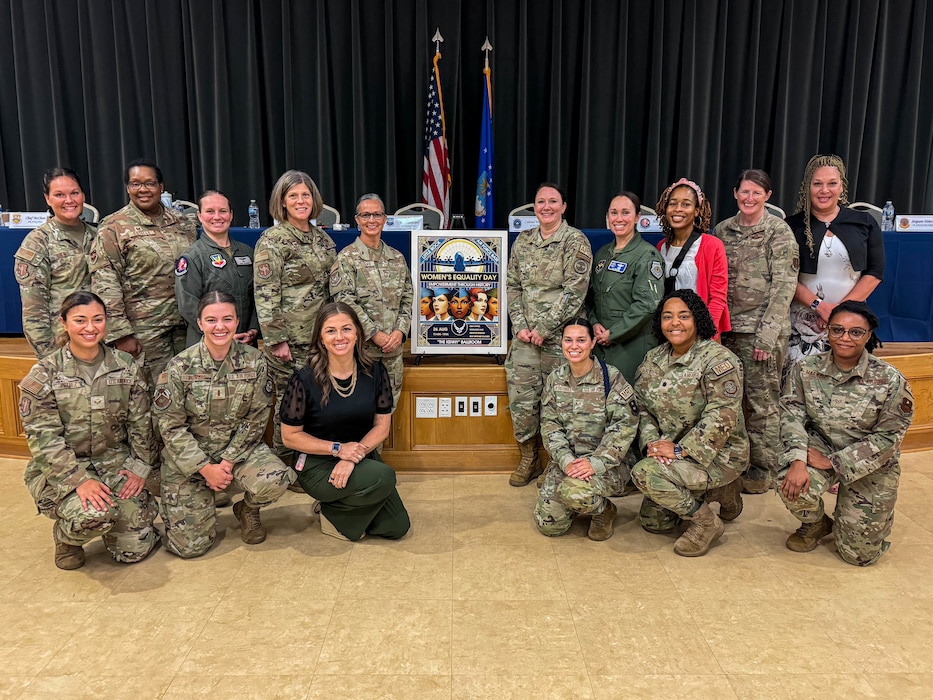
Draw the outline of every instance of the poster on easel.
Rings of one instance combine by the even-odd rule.
[[[507,305],[505,280],[507,264],[507,231],[476,230],[440,231],[425,230],[412,232],[411,243],[412,276],[415,287],[413,318],[414,324],[411,348],[412,354],[505,354],[507,350]]]

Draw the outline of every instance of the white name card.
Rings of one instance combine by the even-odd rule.
[[[46,212],[10,212],[3,215],[6,220],[8,216],[7,225],[10,228],[27,229],[33,229],[45,224],[50,215]]]
[[[933,215],[895,215],[895,230],[902,232],[933,232]]]
[[[537,217],[533,216],[512,216],[509,220],[509,231],[514,233],[533,228],[539,225]]]
[[[410,231],[423,230],[424,226],[423,222],[425,218],[421,215],[389,215],[386,220],[385,231]]]
[[[659,218],[656,215],[652,216],[641,214],[639,217],[637,224],[637,230],[640,232],[661,232],[662,230]]]

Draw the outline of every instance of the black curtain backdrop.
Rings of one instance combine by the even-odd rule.
[[[41,173],[56,163],[74,168],[83,178],[89,201],[106,214],[124,205],[123,163],[144,156],[158,161],[174,196],[193,200],[205,187],[218,187],[231,195],[238,224],[245,225],[248,199],[260,200],[263,223],[269,223],[266,204],[273,182],[286,168],[306,169],[318,183],[326,200],[350,221],[357,196],[372,190],[383,195],[390,210],[420,200],[425,98],[436,27],[445,37],[440,64],[453,175],[452,210],[472,225],[482,101],[483,40],[492,42],[495,224],[504,228],[509,209],[530,201],[537,183],[552,179],[567,188],[570,222],[582,227],[602,227],[608,199],[619,189],[632,189],[652,206],[663,187],[681,175],[696,180],[711,197],[715,221],[734,214],[731,186],[742,167],[764,167],[774,178],[774,202],[792,212],[805,163],[814,152],[838,152],[848,163],[851,198],[881,204],[890,197],[899,212],[933,212],[933,58],[933,14],[923,0],[264,0],[0,0],[0,204],[9,209],[42,210]]]

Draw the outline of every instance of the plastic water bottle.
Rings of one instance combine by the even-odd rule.
[[[259,216],[259,209],[255,199],[251,199],[248,209],[248,214],[249,220],[248,227],[251,229],[257,229],[261,228]]]
[[[881,227],[881,231],[895,231],[895,212],[892,201],[888,200],[882,210]]]
[[[5,227],[5,224],[3,218],[3,209],[1,204],[0,207],[0,227]]]

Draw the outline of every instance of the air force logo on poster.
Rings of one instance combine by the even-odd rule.
[[[412,353],[463,354],[470,353],[501,354],[506,352],[506,329],[507,305],[505,285],[507,232],[483,230],[450,232],[418,231],[412,233],[412,274],[417,291],[413,316],[416,320],[412,348]]]

